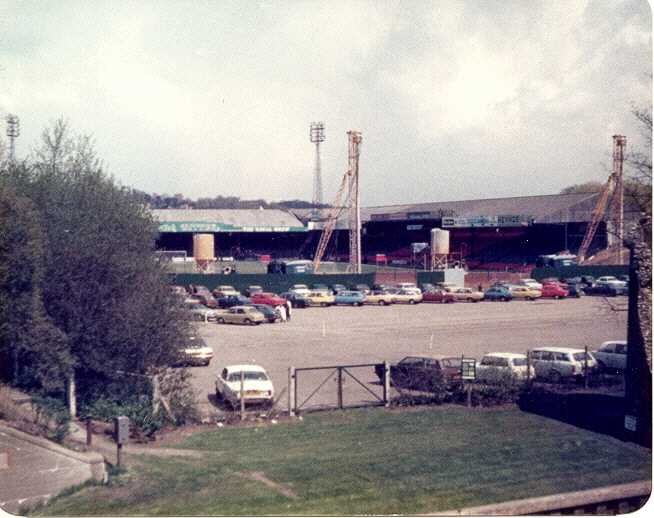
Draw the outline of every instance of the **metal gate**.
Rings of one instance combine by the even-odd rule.
[[[289,414],[293,415],[299,412],[316,410],[354,408],[366,406],[388,406],[390,398],[389,379],[390,381],[388,362],[378,364],[374,363],[315,367],[289,368]],[[383,374],[380,381],[375,369],[377,367]]]

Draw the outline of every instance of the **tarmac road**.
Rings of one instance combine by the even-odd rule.
[[[294,309],[291,322],[255,326],[225,325],[210,323],[199,324],[200,333],[214,350],[214,358],[210,367],[193,367],[194,383],[205,412],[216,410],[208,394],[213,394],[215,374],[226,365],[243,362],[257,363],[265,367],[271,376],[278,394],[287,384],[289,367],[325,366],[363,363],[394,362],[408,355],[445,354],[479,358],[486,352],[521,352],[537,346],[597,347],[602,341],[626,338],[626,311],[614,312],[602,297],[583,297],[579,299],[442,304],[423,303],[414,306],[406,305]],[[304,399],[330,372],[303,373],[298,399]],[[334,375],[311,400],[312,404],[334,404],[336,400]],[[371,400],[372,396],[347,376],[347,401],[354,403],[359,398]],[[357,370],[355,374],[369,389],[381,393],[376,377],[371,367]],[[611,300],[626,307],[626,297]],[[287,403],[285,396],[280,402],[283,409]]]

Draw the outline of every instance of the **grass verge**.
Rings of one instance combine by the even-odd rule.
[[[54,501],[36,513],[48,515],[295,515],[416,514],[584,489],[651,478],[651,451],[608,437],[515,409],[487,410],[441,407],[406,411],[366,409],[308,415],[300,422],[253,428],[224,428],[197,434],[187,439],[180,447],[206,451],[203,459],[149,457],[122,482],[105,487],[91,487]]]

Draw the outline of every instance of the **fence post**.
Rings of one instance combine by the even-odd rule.
[[[338,387],[337,391],[338,401],[338,405],[339,409],[343,409],[343,402],[342,381],[342,367],[338,367],[338,374],[337,379]]]
[[[240,420],[244,419],[245,408],[244,393],[244,370],[241,370],[240,377]]]
[[[528,386],[530,385],[531,381],[531,365],[530,352],[528,349],[526,352],[527,363],[526,368],[527,366],[526,381]]]
[[[289,417],[295,417],[295,400],[296,391],[295,383],[296,385],[295,374],[295,370],[292,365],[288,370],[288,411]]]
[[[584,353],[585,351],[584,358],[584,384],[585,388],[588,388],[588,377],[589,373],[588,370],[588,345],[584,345]]]
[[[390,367],[388,361],[384,360],[384,378],[383,380],[384,388],[383,392],[384,396],[384,406],[389,408],[390,404]]]

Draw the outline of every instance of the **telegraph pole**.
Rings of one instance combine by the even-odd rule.
[[[15,162],[15,140],[20,134],[20,127],[19,118],[15,115],[9,114],[6,118],[7,128],[6,133],[9,138],[10,145],[9,158],[10,162]]]

